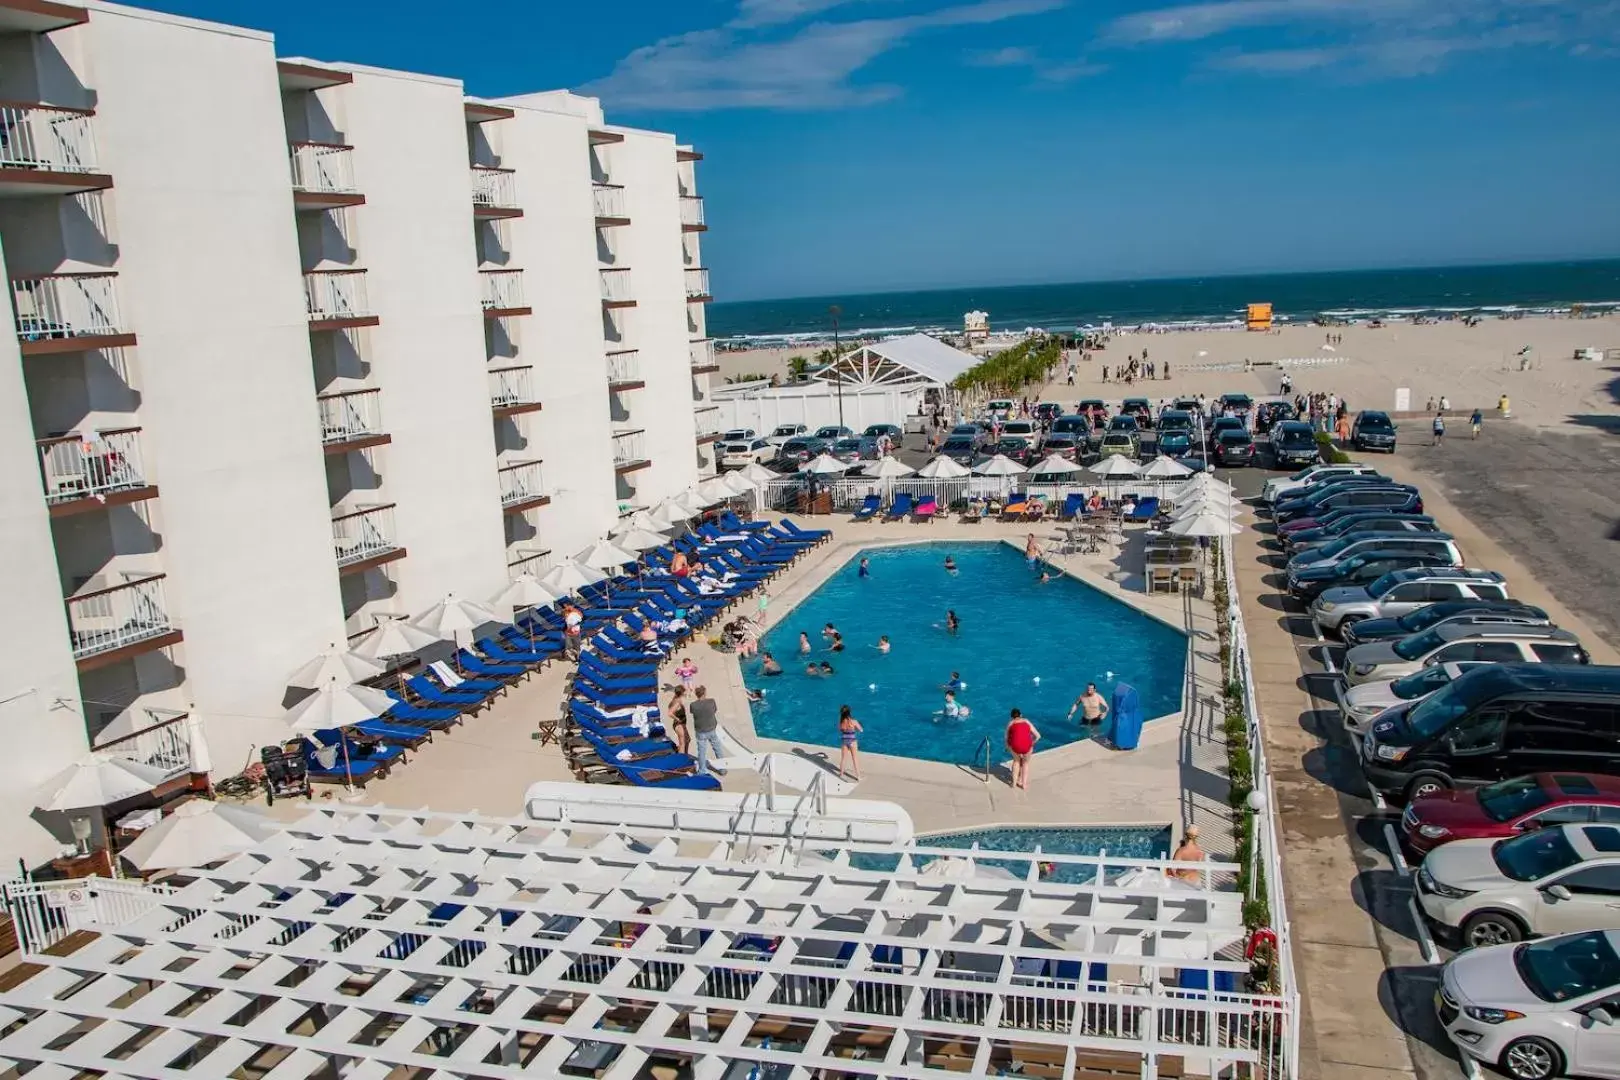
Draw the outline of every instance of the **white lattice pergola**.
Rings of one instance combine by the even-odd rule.
[[[1169,1075],[1283,1077],[1288,1010],[1282,998],[1167,987],[1174,968],[1239,973],[1246,965],[1208,958],[1241,934],[1232,865],[1208,864],[1199,885],[1166,883],[1162,861],[1039,856],[1082,884],[1048,881],[1027,854],[816,843],[814,853],[662,836],[649,844],[619,833],[575,832],[529,821],[340,807],[319,809],[256,849],[167,890],[125,883],[80,884],[73,900],[53,906],[41,885],[9,885],[7,899],[29,949],[25,966],[0,983],[0,1063],[42,1080],[85,1076],[260,1080],[671,1075],[683,1066],[698,1078],[984,1075],[1015,1066],[1026,1076]],[[1021,874],[1008,873],[1007,860],[1028,860]]]
[[[816,374],[817,379],[859,389],[877,387],[944,387],[980,361],[973,356],[951,347],[926,334],[913,334],[865,345],[845,355]]]

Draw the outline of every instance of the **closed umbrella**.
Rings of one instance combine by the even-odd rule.
[[[844,462],[823,452],[800,470],[819,475],[840,475],[852,467],[850,463]]]
[[[157,824],[146,830],[122,852],[122,856],[142,871],[202,867],[254,848],[280,829],[280,825],[254,809],[197,799],[182,804]]]
[[[917,473],[918,477],[925,478],[955,479],[970,475],[970,470],[951,458],[942,455],[934,458],[925,464]]]
[[[202,718],[193,705],[188,714],[186,723],[190,766],[192,775],[208,777],[212,770],[211,756],[204,731]]]
[[[484,605],[457,597],[452,593],[414,621],[416,627],[441,639],[459,642],[460,635],[470,635],[479,627],[500,621],[496,613]]]
[[[333,678],[351,682],[363,681],[382,673],[386,667],[373,659],[340,647],[335,643],[330,643],[324,651],[299,667],[287,680],[287,685],[300,688],[317,688]]]
[[[574,555],[575,561],[585,566],[603,570],[614,569],[637,561],[638,557],[635,553],[604,539]]]
[[[605,580],[607,576],[601,571],[574,561],[569,561],[556,565],[539,579],[542,584],[565,595],[576,593],[586,586]]]
[[[168,773],[157,768],[120,757],[106,757],[85,756],[36,789],[36,808],[47,811],[67,811],[103,807],[131,797],[148,793],[168,779]]]
[[[1163,478],[1172,478],[1190,475],[1192,470],[1175,459],[1165,456],[1160,456],[1155,458],[1149,464],[1140,471],[1139,475],[1144,477]]]
[[[1115,685],[1110,706],[1109,719],[1112,730],[1112,742],[1118,750],[1134,750],[1138,745],[1143,724],[1143,719],[1139,694],[1131,685],[1121,682]]]
[[[353,651],[364,657],[375,659],[404,656],[435,644],[438,639],[433,635],[413,626],[403,618],[388,618]]]

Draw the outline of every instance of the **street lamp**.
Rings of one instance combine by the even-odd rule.
[[[839,319],[842,314],[840,306],[835,304],[829,307],[828,312],[832,321],[835,342],[834,349],[833,368],[838,407],[839,428],[844,426],[844,413],[842,401],[842,377],[837,367],[840,354]]]

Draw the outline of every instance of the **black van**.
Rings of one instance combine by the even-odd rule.
[[[1469,788],[1532,772],[1566,771],[1620,775],[1620,667],[1541,664],[1489,664],[1468,671],[1429,697],[1396,706],[1382,713],[1364,737],[1360,755],[1361,769],[1374,790],[1406,800],[1454,787]]]

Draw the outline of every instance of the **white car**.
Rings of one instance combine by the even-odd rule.
[[[1376,469],[1370,465],[1354,464],[1317,464],[1286,477],[1268,479],[1263,486],[1261,498],[1264,503],[1274,503],[1285,494],[1298,491],[1309,486],[1347,477],[1375,473]]]
[[[1399,678],[1435,664],[1455,662],[1587,664],[1589,660],[1577,637],[1569,631],[1551,627],[1502,622],[1452,623],[1446,622],[1400,639],[1366,642],[1349,648],[1343,656],[1343,680],[1350,686]]]
[[[1620,929],[1620,826],[1609,824],[1566,824],[1546,827],[1505,839],[1460,839],[1433,849],[1425,858],[1416,879],[1417,897],[1424,914],[1441,929],[1442,935],[1470,948],[1509,943],[1540,935],[1599,929]]]
[[[778,451],[777,447],[764,438],[756,438],[721,443],[720,466],[724,468],[743,468],[752,463],[764,464],[775,460]]]
[[[730,429],[724,432],[720,441],[728,443],[733,442],[750,441],[757,437],[754,429],[739,428],[741,429]]]
[[[1456,957],[1443,968],[1436,1004],[1441,1023],[1462,1054],[1491,1064],[1513,1080],[1549,1080],[1563,1076],[1620,1077],[1620,932],[1586,931],[1528,943],[1476,949]]]
[[[1423,698],[1447,685],[1467,669],[1478,666],[1479,662],[1441,663],[1397,679],[1366,683],[1346,688],[1335,686],[1346,730],[1357,736],[1365,734],[1376,717],[1394,705]]]
[[[801,424],[783,424],[775,427],[766,438],[773,446],[779,447],[788,440],[806,435],[808,431],[807,425]]]

